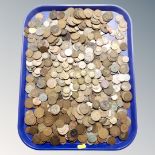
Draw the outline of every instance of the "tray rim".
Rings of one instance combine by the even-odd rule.
[[[92,7],[112,7],[119,10],[120,11],[113,10],[111,10],[111,11],[120,13],[119,12],[119,11],[126,15],[129,21],[128,21],[130,25],[130,43],[131,49],[130,53],[131,59],[130,58],[132,70],[132,75],[133,79],[132,84],[134,96],[133,101],[135,105],[134,104],[134,109],[132,109],[132,111],[134,114],[134,131],[131,136],[130,134],[130,139],[127,140],[125,144],[119,147],[115,148],[112,147],[108,148],[89,148],[83,149],[81,150],[88,151],[92,151],[90,150],[97,151],[116,151],[121,150],[129,146],[134,140],[137,134],[137,127],[138,129],[137,122],[137,114],[136,97],[135,78],[135,70],[133,66],[134,64],[133,41],[133,35],[132,20],[129,14],[125,9],[118,5],[110,4],[58,4],[54,5],[40,5],[30,10],[27,14],[24,21],[24,28],[26,24],[26,22],[31,14],[35,14],[34,12],[39,9],[51,7],[87,7],[85,6]],[[23,81],[23,66],[25,62],[24,59],[24,52],[25,44],[24,46],[25,38],[23,34],[22,36],[22,48],[21,57],[20,76],[19,94],[18,113],[18,126],[17,124],[18,132],[19,136],[25,145],[32,149],[37,150],[63,150],[71,150],[69,151],[75,150],[79,150],[81,149],[73,148],[57,148],[57,146],[53,148],[41,148],[33,146],[26,141],[22,134],[23,134],[23,130],[21,130],[20,126],[22,125],[20,119],[21,121],[20,115],[21,117],[20,109],[24,107],[21,104],[22,93]],[[26,136],[25,132],[24,130],[24,133]]]

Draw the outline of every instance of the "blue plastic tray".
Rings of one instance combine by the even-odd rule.
[[[98,9],[108,11],[112,11],[123,15],[128,24],[127,36],[128,40],[128,50],[125,54],[129,56],[130,61],[129,62],[130,72],[129,72],[131,77],[130,81],[132,86],[132,90],[131,91],[133,95],[133,99],[131,103],[131,107],[128,111],[128,115],[130,116],[132,123],[129,132],[129,136],[127,140],[125,141],[120,141],[118,138],[115,145],[109,145],[105,143],[101,144],[91,145],[86,145],[86,148],[83,150],[119,150],[124,148],[131,144],[135,137],[137,132],[137,123],[136,104],[135,83],[134,76],[133,57],[133,53],[132,55],[133,50],[132,43],[133,45],[132,38],[132,25],[131,20],[127,12],[123,9],[117,6],[113,5],[58,5],[56,6],[41,6],[34,9],[27,15],[24,25],[24,27],[26,27],[29,21],[33,18],[35,14],[41,12],[45,14],[52,10],[64,10],[70,7],[79,8],[77,7],[85,8]],[[23,39],[23,47],[21,59],[21,65],[20,82],[19,99],[18,120],[18,132],[21,139],[25,144],[31,148],[38,150],[78,150],[77,146],[79,143],[77,142],[73,144],[69,143],[63,144],[65,145],[53,146],[48,143],[41,145],[37,145],[33,143],[32,143],[31,139],[32,137],[28,134],[25,133],[25,129],[26,125],[24,123],[24,115],[26,110],[24,106],[24,102],[27,95],[25,91],[26,79],[26,73],[27,75],[26,66],[26,59],[25,52],[27,48],[27,40],[24,36]]]

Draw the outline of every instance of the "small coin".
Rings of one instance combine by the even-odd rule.
[[[109,135],[109,131],[105,128],[100,128],[98,131],[98,133],[99,137],[103,139],[107,139]]]
[[[56,86],[57,82],[55,79],[51,78],[49,80],[48,78],[47,85],[49,88],[54,88]]]
[[[101,118],[101,114],[99,110],[95,110],[91,112],[91,116],[92,120],[97,121],[99,121]]]
[[[34,111],[34,115],[38,118],[40,118],[44,116],[44,109],[40,107],[36,108]]]
[[[90,107],[86,104],[82,103],[81,105],[80,103],[79,109],[82,114],[86,114],[90,111]]]
[[[56,105],[52,105],[49,110],[53,115],[57,115],[60,111],[60,106],[55,104]]]

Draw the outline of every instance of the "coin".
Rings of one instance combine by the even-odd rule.
[[[99,137],[103,139],[107,139],[109,135],[109,133],[107,129],[105,128],[100,128],[98,131]]]
[[[108,144],[113,145],[117,142],[116,141],[115,137],[110,136],[109,138],[108,136],[107,142]]]
[[[55,104],[56,105],[52,105],[49,110],[53,115],[57,115],[60,111],[60,106]]]
[[[110,129],[110,134],[114,137],[116,137],[120,135],[120,128],[117,126],[112,126]]]
[[[90,110],[88,105],[83,103],[81,105],[80,103],[79,109],[82,114],[87,114],[89,111]]]
[[[40,118],[44,116],[44,109],[40,107],[36,108],[34,111],[34,115],[38,118]]]
[[[132,99],[132,93],[129,91],[125,91],[127,92],[122,92],[122,99],[126,102],[130,102]]]
[[[55,79],[51,78],[49,80],[48,78],[47,85],[49,88],[54,88],[55,87],[57,83]]]
[[[92,120],[97,121],[99,121],[101,117],[101,114],[99,110],[95,110],[91,112],[91,116]]]
[[[51,145],[56,146],[60,144],[60,139],[57,135],[53,135],[50,140]]]

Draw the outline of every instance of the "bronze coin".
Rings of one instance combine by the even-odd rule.
[[[44,124],[47,126],[52,126],[55,121],[55,118],[53,116],[49,115],[47,116],[45,116],[44,119]]]
[[[37,123],[41,124],[42,122],[43,124],[44,118],[42,116],[41,118],[37,118]]]
[[[83,135],[78,135],[78,138],[79,142],[84,143],[88,142],[87,141],[87,135],[85,134],[81,134]]]
[[[62,128],[64,125],[64,120],[60,119],[56,120],[55,124],[57,128]]]
[[[117,126],[112,126],[110,129],[110,134],[114,137],[116,137],[120,135],[120,128]]]
[[[65,136],[59,136],[60,140],[61,145],[62,144],[65,144],[66,143],[66,139]]]
[[[82,124],[78,124],[76,127],[76,129],[79,135],[84,134],[86,131],[86,127]]]
[[[32,142],[36,144],[42,144],[43,143],[41,139],[39,134],[34,134],[34,136],[32,138]]]
[[[26,126],[25,132],[29,134],[33,135],[38,133],[38,129],[37,126],[28,126],[27,128]]]
[[[121,132],[124,133],[128,132],[129,128],[130,127],[126,124],[122,124],[120,127]]]
[[[129,91],[123,91],[121,95],[123,100],[126,102],[130,102],[131,101],[133,97],[131,92]]]
[[[97,142],[100,143],[106,142],[105,141],[105,139],[103,139],[98,136],[97,138]]]
[[[70,100],[63,100],[63,108],[65,109],[69,109],[67,108],[71,107],[71,103]]]
[[[40,138],[43,143],[46,143],[44,142],[48,141],[49,137],[47,136],[42,132],[40,132],[39,135]]]
[[[42,46],[39,48],[40,52],[44,53],[42,52],[48,52],[48,48],[46,46]]]
[[[60,137],[56,135],[53,135],[50,140],[51,145],[56,146],[60,144]]]
[[[117,142],[116,141],[115,137],[111,136],[109,138],[108,136],[107,142],[108,144],[113,145]]]
[[[25,107],[29,109],[32,108],[33,108],[33,102],[32,98],[27,98],[25,101]]]

